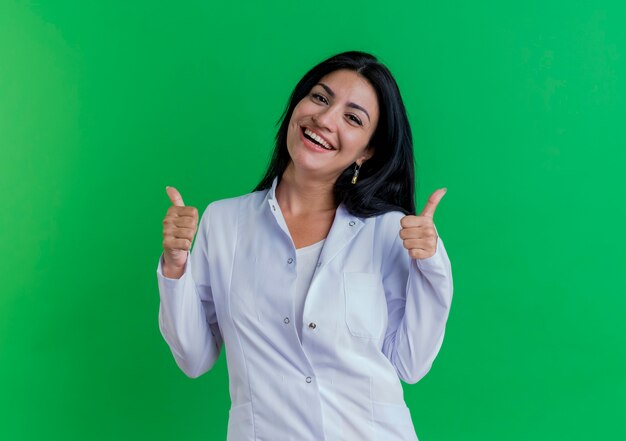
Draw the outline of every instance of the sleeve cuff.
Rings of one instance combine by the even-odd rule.
[[[180,278],[177,279],[164,276],[162,271],[164,262],[163,253],[161,255],[159,259],[156,272],[159,281],[162,286],[170,288],[174,288],[178,286],[185,281],[187,275],[189,271],[190,259],[190,255],[189,250],[187,254],[187,259],[185,264],[184,271]]]

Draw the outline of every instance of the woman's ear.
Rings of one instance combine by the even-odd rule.
[[[362,156],[358,158],[355,162],[360,166],[366,161],[370,159],[374,154],[374,147],[370,145],[368,145],[365,150]]]

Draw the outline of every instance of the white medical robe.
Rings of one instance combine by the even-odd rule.
[[[427,373],[442,344],[453,291],[450,263],[440,237],[435,255],[426,259],[411,260],[399,237],[401,212],[392,212],[369,218],[354,217],[340,204],[322,250],[305,302],[300,341],[295,325],[293,298],[296,278],[296,251],[275,197],[276,178],[271,189],[211,203],[202,215],[194,245],[181,279],[170,279],[162,276],[162,257],[156,269],[160,294],[159,327],[179,367],[190,377],[196,377],[210,370],[225,344],[232,406],[229,415],[227,441],[417,441],[410,413],[404,401],[400,380],[414,384]]]

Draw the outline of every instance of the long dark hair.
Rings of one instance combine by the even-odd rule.
[[[297,84],[290,97],[288,104],[279,120],[280,126],[276,135],[274,152],[265,174],[254,190],[256,191],[270,188],[275,177],[281,178],[290,161],[286,143],[288,127],[295,106],[304,98],[323,76],[340,69],[352,70],[368,80],[375,90],[378,98],[380,113],[378,124],[369,144],[374,150],[373,156],[363,163],[356,185],[351,183],[354,168],[354,164],[345,169],[335,182],[334,189],[334,198],[337,205],[342,203],[352,215],[360,217],[369,217],[391,211],[399,210],[407,214],[415,214],[414,185],[415,180],[412,135],[406,112],[397,83],[388,69],[371,54],[355,51],[349,51],[331,57],[312,68]]]

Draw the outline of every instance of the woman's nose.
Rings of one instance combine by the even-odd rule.
[[[324,128],[333,131],[336,129],[337,123],[337,112],[331,108],[327,108],[317,113],[312,116],[313,121],[321,128]]]

